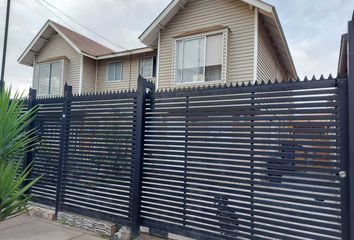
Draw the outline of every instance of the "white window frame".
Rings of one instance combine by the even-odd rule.
[[[174,44],[173,65],[173,74],[174,78],[173,81],[173,85],[179,86],[188,85],[213,84],[226,83],[226,81],[227,61],[226,56],[227,58],[227,51],[225,55],[225,49],[227,44],[228,44],[227,40],[228,36],[228,29],[226,28],[220,31],[216,31],[185,37],[178,38],[174,39]],[[204,65],[206,61],[206,55],[207,43],[206,39],[208,36],[212,36],[215,35],[222,35],[222,52],[221,75],[221,79],[219,80],[209,81],[205,81],[205,65],[203,71],[203,81],[187,82],[188,83],[182,82],[177,82],[177,62],[178,42],[181,41],[185,41],[204,38],[205,39],[204,50]]]
[[[205,71],[206,53],[206,40],[207,36],[206,35],[204,36],[197,36],[186,38],[184,38],[176,40],[175,53],[176,53],[174,57],[175,57],[175,80],[175,84],[178,85],[192,84],[199,83],[204,83],[205,81]],[[176,77],[177,79],[177,62],[178,42],[182,41],[182,47],[184,50],[184,43],[187,41],[196,40],[200,40],[198,39],[203,39],[205,40],[204,49],[203,48],[204,54],[204,61],[203,76],[203,80],[200,80],[192,82],[185,83],[183,82],[178,83]]]
[[[107,62],[106,69],[106,81],[111,83],[112,82],[119,82],[123,81],[123,60],[119,60],[117,61]],[[116,63],[121,63],[121,79],[109,80],[109,73],[108,75],[109,71],[109,65],[112,64],[118,64]]]
[[[152,59],[152,76],[146,77],[144,78],[147,78],[149,80],[157,77],[155,76],[154,78],[153,74],[154,70],[153,68],[154,66],[153,61],[154,63],[154,57],[156,56],[147,56],[145,57],[139,57],[138,60],[139,61],[138,64],[138,73],[140,76],[140,60],[143,59],[150,59],[148,58]],[[157,67],[157,61],[156,63],[156,69]],[[157,55],[156,57],[156,62],[157,60]],[[155,70],[157,71],[157,69]],[[155,73],[157,74],[157,72]]]
[[[62,60],[55,60],[46,62],[36,63],[35,66],[35,70],[34,68],[35,73],[34,74],[38,81],[38,85],[39,83],[39,77],[40,71],[39,73],[39,68],[41,65],[45,65],[49,64],[58,63],[60,62],[62,67],[61,70],[61,74],[60,87],[59,96],[62,96],[63,95],[64,81],[64,69],[65,65],[64,63],[64,59],[60,59]],[[54,94],[36,94],[39,96],[57,96],[59,95]],[[35,79],[33,77],[33,82],[32,84],[33,88],[37,89],[37,93],[38,93],[39,88],[38,90],[37,86],[34,86]]]

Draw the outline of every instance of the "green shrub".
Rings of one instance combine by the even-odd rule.
[[[30,187],[34,185],[40,178],[29,179],[29,175],[32,168],[32,163],[24,169],[22,169],[22,164],[25,154],[33,148],[36,142],[35,130],[28,130],[29,125],[35,116],[37,108],[26,111],[24,109],[26,101],[22,97],[22,95],[15,93],[12,99],[11,96],[11,89],[0,92],[0,222],[18,215],[26,211],[26,209],[30,196],[26,194]]]

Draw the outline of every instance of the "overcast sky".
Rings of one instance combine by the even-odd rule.
[[[298,73],[300,77],[332,73],[336,74],[341,34],[347,31],[347,22],[351,17],[354,6],[354,0],[265,0],[269,3],[273,4],[276,8],[286,36]],[[144,46],[139,42],[138,37],[166,6],[171,0],[47,0],[48,2],[89,28],[104,36],[108,39],[128,49]],[[52,15],[39,4],[37,0],[12,0],[7,63],[5,78],[7,85],[11,84],[15,88],[27,91],[32,81],[32,68],[18,64],[17,59],[47,20],[52,19],[117,50],[121,50],[111,45],[73,22],[60,13],[55,12],[59,17]],[[2,52],[6,0],[0,0],[0,52]]]

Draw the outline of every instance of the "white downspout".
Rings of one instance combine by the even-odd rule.
[[[95,90],[94,91],[96,95],[97,92],[97,88],[98,74],[98,60],[96,60],[96,71],[95,75],[96,73],[95,80]]]
[[[257,80],[258,64],[258,53],[259,35],[259,16],[258,9],[259,8],[255,7],[255,24],[254,41],[254,60],[253,83],[254,85]]]
[[[158,89],[159,85],[159,77],[160,73],[159,75],[160,63],[160,40],[161,30],[159,30],[158,35],[158,39],[157,54],[157,61],[156,65],[157,63],[156,72],[156,90]]]
[[[32,83],[31,85],[32,89],[36,89],[38,88],[34,86],[36,75],[36,55],[34,55],[33,58],[33,76]]]
[[[65,59],[61,60],[62,65],[61,78],[61,83],[60,92],[60,96],[63,96],[63,94],[65,83],[64,74],[65,64],[65,60],[63,60]]]
[[[84,61],[84,57],[81,53],[80,71],[80,75],[79,79],[80,77],[79,84],[79,95],[83,94],[82,93],[83,76],[83,69]]]

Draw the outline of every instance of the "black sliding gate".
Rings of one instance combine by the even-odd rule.
[[[34,153],[35,165],[32,176],[44,174],[43,178],[32,190],[33,200],[55,207],[57,211],[67,211],[130,226],[135,237],[142,225],[163,234],[167,232],[202,240],[209,239],[349,239],[348,164],[348,80],[330,78],[325,80],[301,81],[282,83],[264,83],[253,85],[196,88],[154,92],[152,83],[140,78],[138,91],[79,96],[71,96],[71,87],[65,86],[65,97],[34,100],[42,106],[35,123],[43,146]]]
[[[143,174],[141,214],[143,226],[199,239],[348,239],[348,210],[346,177],[347,167],[347,85],[346,80],[329,80],[287,83],[262,84],[258,86],[203,88],[156,93],[153,99],[148,102],[145,123],[144,170]]]

